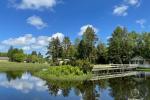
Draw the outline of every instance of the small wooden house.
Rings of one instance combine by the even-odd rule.
[[[135,64],[139,66],[140,67],[150,67],[150,59],[144,59],[144,58],[140,56],[135,56],[137,57],[132,58],[130,62],[130,64]]]
[[[0,62],[8,62],[9,60],[9,58],[7,57],[0,57]]]

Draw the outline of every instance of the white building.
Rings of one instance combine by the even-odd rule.
[[[130,64],[135,64],[139,66],[137,67],[146,67],[146,68],[150,67],[150,59],[144,59],[144,58],[140,56],[135,56],[137,57],[132,58],[130,62]]]

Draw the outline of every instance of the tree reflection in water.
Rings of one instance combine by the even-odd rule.
[[[19,91],[21,91],[27,94],[31,91],[37,92],[35,91],[43,92],[43,93],[48,91],[50,97],[56,96],[57,97],[61,96],[63,98],[61,99],[67,98],[72,96],[76,96],[82,98],[82,100],[97,100],[104,99],[109,100],[110,98],[116,100],[126,100],[130,99],[135,100],[135,99],[142,100],[149,100],[150,98],[150,77],[134,77],[136,76],[130,77],[126,77],[109,79],[96,81],[72,81],[74,82],[68,81],[63,81],[45,80],[45,81],[41,79],[31,75],[30,73],[16,72],[4,72],[0,74],[0,86],[2,87],[13,88]],[[109,98],[106,97],[108,96]]]
[[[81,96],[83,100],[99,100],[100,94],[100,89],[104,88],[105,90],[106,88],[107,87],[105,83],[107,82],[104,79],[103,81],[99,82],[101,81],[81,81],[83,82],[79,81],[78,82],[62,81],[48,81],[47,83],[49,90],[49,92],[50,94],[55,96],[62,95],[65,97],[67,97],[71,91],[72,89],[77,96]],[[98,90],[97,87],[96,89],[97,84],[101,85],[102,83],[102,88],[100,85]],[[61,95],[60,93],[61,90]]]
[[[131,77],[124,77],[120,78],[117,78],[104,80],[94,81],[88,81],[78,82],[60,81],[61,82],[55,81],[49,81],[47,82],[50,94],[55,96],[59,95],[64,95],[62,96],[67,97],[73,88],[75,94],[78,96],[81,96],[83,100],[99,100],[102,92],[103,92],[103,90],[109,89],[109,96],[113,97],[114,99],[115,100],[126,100],[130,99],[149,100],[150,96],[150,81],[148,77],[145,81],[143,78]],[[60,93],[61,90],[61,94]]]
[[[110,94],[113,98],[114,97],[115,100],[127,100],[129,99],[136,100],[134,99],[139,100],[149,100],[150,98],[150,80],[148,77],[145,81],[143,78],[138,79],[140,78],[130,77],[124,77],[126,78],[122,78],[110,79],[109,81],[110,85],[109,85],[111,89],[110,90]]]

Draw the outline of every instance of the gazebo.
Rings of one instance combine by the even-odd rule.
[[[141,64],[139,65],[144,64],[145,59],[144,58],[140,56],[135,56],[137,57],[132,58],[130,62],[130,64]]]
[[[135,57],[130,60],[130,64],[136,64],[142,67],[150,67],[150,59],[144,59],[144,58],[140,56],[137,56]]]

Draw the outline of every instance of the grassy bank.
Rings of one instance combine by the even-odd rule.
[[[150,68],[146,68],[141,67],[137,68],[137,71],[150,72]]]
[[[84,71],[81,71],[79,67],[65,66],[53,66],[51,67],[50,67],[46,70],[38,71],[40,72],[35,73],[35,75],[42,78],[42,79],[51,80],[57,80],[66,81],[64,80],[71,81],[76,81],[87,80],[91,78],[93,76],[91,75],[93,74],[89,73],[86,74],[82,72]]]
[[[0,71],[36,71],[44,68],[48,68],[49,65],[47,64],[40,64],[26,63],[22,63],[8,62],[0,62]]]

